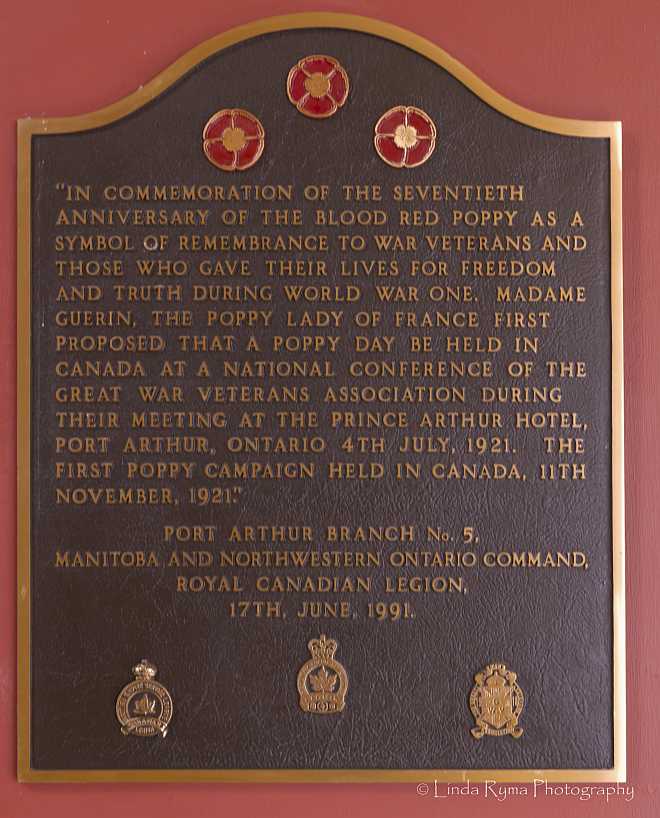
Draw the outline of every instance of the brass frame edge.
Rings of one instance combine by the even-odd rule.
[[[625,781],[627,769],[626,748],[626,671],[625,652],[626,630],[625,605],[625,471],[624,448],[624,346],[623,323],[623,254],[622,231],[622,126],[618,122],[610,141],[610,177],[611,181],[610,206],[611,257],[610,261],[611,291],[612,359],[611,363],[612,383],[612,567],[613,598],[612,617],[613,656],[614,758],[618,781]]]
[[[17,131],[18,154],[17,163],[17,310],[17,506],[17,640],[18,711],[17,718],[18,734],[17,753],[18,781],[27,781],[30,777],[30,708],[31,686],[30,576],[31,476],[30,472],[31,454],[30,418],[31,388],[31,143],[30,130],[23,121],[19,121]]]
[[[626,781],[626,733],[624,469],[624,439],[622,199],[621,122],[558,118],[527,109],[499,94],[457,60],[431,41],[397,26],[366,17],[340,13],[313,12],[270,17],[234,28],[194,47],[135,92],[103,108],[78,116],[18,120],[17,206],[17,534],[18,732],[17,757],[18,781],[28,783],[173,782],[280,783],[372,783],[419,782],[432,779],[441,782],[531,782],[536,779],[552,782],[604,782]],[[32,135],[83,131],[112,123],[144,106],[210,55],[248,39],[284,30],[308,28],[337,28],[375,35],[405,46],[438,64],[495,110],[524,125],[566,136],[610,139],[610,181],[612,377],[613,702],[614,767],[605,769],[439,769],[401,770],[391,769],[309,770],[289,769],[139,770],[38,770],[31,768],[30,539],[31,492],[30,470],[31,366],[31,152]]]
[[[554,769],[548,770],[520,769],[477,769],[473,770],[453,769],[404,769],[258,769],[228,769],[188,770],[183,769],[69,770],[29,770],[21,780],[25,783],[61,784],[66,783],[90,784],[99,783],[214,783],[235,784],[258,783],[283,784],[374,784],[431,783],[435,781],[442,783],[531,783],[536,780],[552,783],[609,783],[625,779],[612,777],[613,769]]]

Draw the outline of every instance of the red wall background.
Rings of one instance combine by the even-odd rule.
[[[660,228],[657,211],[660,176],[660,6],[656,0],[556,0],[542,4],[533,0],[463,0],[459,3],[442,0],[355,0],[348,2],[305,0],[244,0],[234,3],[211,0],[111,0],[38,0],[33,3],[12,1],[0,10],[0,413],[0,757],[0,816],[10,818],[140,815],[167,818],[174,816],[266,815],[273,818],[364,816],[503,815],[651,816],[659,813],[660,743],[658,696],[660,649],[656,584],[660,575],[660,326]],[[636,789],[632,802],[557,798],[510,798],[501,803],[485,796],[442,799],[417,794],[415,785],[20,785],[16,782],[15,583],[15,190],[15,119],[26,116],[66,116],[94,110],[125,96],[198,43],[229,28],[266,16],[309,10],[340,11],[379,18],[417,32],[441,46],[505,96],[529,108],[561,117],[623,120],[627,585],[628,781]]]

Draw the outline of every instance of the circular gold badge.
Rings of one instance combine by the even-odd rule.
[[[157,667],[147,660],[143,659],[132,669],[136,678],[122,689],[116,701],[116,713],[123,735],[152,736],[159,734],[164,738],[173,714],[173,704],[171,696],[165,687],[154,680],[157,672]]]

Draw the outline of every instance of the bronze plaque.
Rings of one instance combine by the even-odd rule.
[[[613,780],[625,777],[620,124],[566,120],[532,113],[501,97],[436,46],[390,25],[323,13],[263,21],[205,42],[130,97],[91,115],[19,122],[19,776],[28,781],[209,780],[438,780]]]

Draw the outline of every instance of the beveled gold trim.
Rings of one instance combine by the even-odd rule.
[[[18,735],[17,748],[18,780],[28,780],[31,773],[30,764],[30,698],[31,678],[30,655],[30,566],[31,480],[30,472],[31,452],[30,423],[31,379],[31,293],[30,289],[31,207],[30,195],[31,187],[31,132],[22,119],[18,122],[17,195],[17,266],[18,270],[17,287],[17,569],[18,575],[17,598],[17,637],[18,653],[17,680],[18,702],[17,727]]]
[[[621,122],[615,122],[610,140],[611,258],[612,388],[612,497],[613,589],[613,651],[614,753],[616,780],[623,781],[626,776],[626,671],[625,650],[626,628],[625,604],[625,480],[624,441],[624,374],[623,295],[622,191],[622,135]]]
[[[626,774],[624,517],[623,396],[623,338],[621,172],[621,123],[566,119],[533,112],[501,96],[445,51],[423,38],[399,27],[360,16],[330,13],[303,13],[263,19],[231,30],[210,39],[188,52],[139,90],[100,110],[79,116],[45,119],[24,119],[18,121],[18,181],[17,394],[18,672],[18,779],[25,782],[338,782],[451,782],[472,781],[528,782],[538,778],[553,782],[596,782],[625,781]],[[610,769],[494,770],[262,770],[35,770],[30,767],[30,386],[31,370],[30,355],[31,311],[30,288],[31,221],[30,200],[31,178],[31,135],[89,130],[114,122],[148,103],[211,54],[240,42],[266,33],[305,28],[328,28],[347,29],[379,36],[407,47],[443,67],[490,106],[514,120],[544,131],[571,136],[608,138],[610,142],[611,174],[612,445],[614,734],[614,767]]]
[[[552,783],[575,783],[579,782],[604,783],[625,780],[625,772],[618,778],[613,771],[600,769],[534,770],[527,769],[517,770],[508,769],[442,770],[425,769],[413,770],[369,769],[344,770],[252,769],[187,770],[29,770],[19,776],[19,781],[25,783],[241,783],[326,784],[377,783],[452,783],[468,782],[476,784],[495,781],[499,783],[531,783],[538,779]]]

